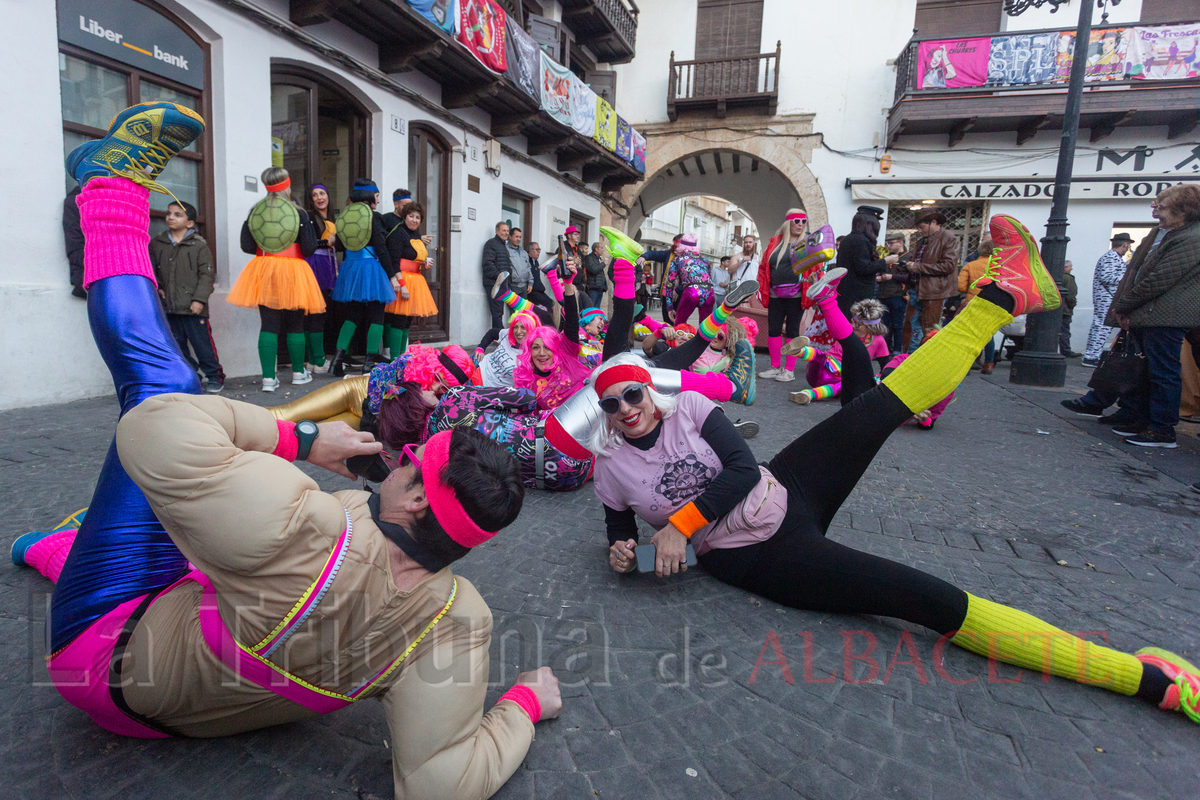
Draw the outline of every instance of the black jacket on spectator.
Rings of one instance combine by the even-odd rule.
[[[583,266],[586,273],[585,284],[585,290],[596,290],[607,291],[608,287],[608,283],[605,275],[605,267],[604,260],[599,256],[593,253],[589,253],[583,260]]]
[[[63,228],[65,249],[69,264],[69,279],[74,288],[72,294],[85,299],[86,293],[83,288],[84,274],[84,237],[81,230],[80,213],[77,203],[77,199],[81,192],[81,187],[77,186],[65,197],[63,208]]]
[[[839,308],[848,316],[850,307],[860,300],[874,298],[876,293],[875,275],[886,272],[887,266],[883,258],[878,257],[875,246],[866,235],[859,233],[851,233],[844,238],[837,254],[837,266],[846,269],[847,273],[840,281],[837,290]]]
[[[483,247],[481,264],[483,285],[486,289],[490,290],[500,272],[509,270],[511,263],[506,246],[506,242],[497,235],[488,240]]]

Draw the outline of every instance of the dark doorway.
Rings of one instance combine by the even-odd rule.
[[[419,341],[445,341],[449,339],[449,296],[451,284],[450,219],[451,184],[451,146],[438,132],[424,125],[412,124],[409,129],[409,184],[415,200],[426,209],[420,232],[434,237],[430,252],[435,265],[425,273],[431,293],[438,308],[438,315],[413,321],[412,338]]]

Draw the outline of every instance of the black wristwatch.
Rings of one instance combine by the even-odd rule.
[[[308,420],[304,420],[295,424],[294,431],[299,443],[296,460],[303,461],[307,460],[312,446],[318,435],[319,429],[315,422]]]

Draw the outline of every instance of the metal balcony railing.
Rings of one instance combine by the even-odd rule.
[[[623,0],[560,0],[563,10],[563,20],[578,37],[586,36],[590,45],[601,60],[613,63],[625,63],[633,58],[636,48],[636,38],[639,10],[635,2]]]
[[[775,52],[725,58],[676,61],[673,50],[670,59],[668,98],[668,116],[673,122],[677,117],[677,110],[682,106],[716,106],[717,117],[724,117],[728,104],[745,105],[764,104],[770,115],[774,114],[778,99],[779,65],[781,46],[779,41]]]

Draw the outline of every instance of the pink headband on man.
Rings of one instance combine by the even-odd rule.
[[[789,221],[800,220],[807,220],[807,215],[802,212],[797,212],[786,215],[785,219]]]
[[[496,535],[497,531],[486,531],[471,519],[464,509],[453,489],[441,482],[440,475],[449,460],[450,443],[453,431],[441,431],[426,442],[421,461],[421,470],[425,493],[432,511],[439,524],[454,541],[467,548],[478,546]]]

